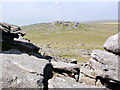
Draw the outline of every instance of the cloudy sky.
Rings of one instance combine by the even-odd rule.
[[[48,2],[2,2],[0,5],[2,6],[1,11],[1,15],[2,15],[0,19],[2,22],[5,22],[13,24],[22,25],[27,25],[31,24],[38,23],[50,22],[58,20],[73,21],[87,21],[110,20],[117,20],[118,14],[118,2],[62,2],[58,1],[50,2],[46,1]]]

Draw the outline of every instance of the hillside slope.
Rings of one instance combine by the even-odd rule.
[[[27,32],[26,38],[30,39],[31,41],[32,42],[39,46],[43,48],[43,49],[40,50],[41,53],[45,53],[44,52],[51,55],[65,59],[67,61],[70,59],[75,59],[79,62],[84,62],[89,60],[92,50],[97,49],[103,49],[102,45],[108,37],[117,33],[118,31],[118,26],[115,22],[114,24],[108,23],[84,23],[72,22],[58,21],[54,21],[56,22],[46,23],[36,24],[20,27],[26,32]]]

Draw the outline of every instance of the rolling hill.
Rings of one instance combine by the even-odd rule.
[[[32,43],[36,44],[37,46],[41,47],[40,53],[44,53],[49,54],[56,57],[61,58],[67,61],[67,60],[71,59],[75,59],[79,62],[84,62],[89,60],[92,50],[97,49],[103,49],[102,44],[103,46],[103,44],[109,36],[116,34],[118,31],[118,24],[114,22],[102,23],[103,22],[97,23],[82,23],[74,22],[66,21],[68,22],[62,21],[53,21],[55,22],[47,23],[40,23],[31,25],[23,26],[21,27],[23,31],[27,33],[26,38],[30,39]]]

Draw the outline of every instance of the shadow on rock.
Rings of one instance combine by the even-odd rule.
[[[120,81],[115,80],[110,78],[107,76],[103,77],[101,76],[96,76],[95,80],[96,78],[95,85],[97,81],[100,80],[101,84],[107,87],[108,89],[113,90],[120,90]]]
[[[46,64],[46,65],[43,71],[43,81],[42,81],[44,86],[43,89],[44,90],[48,90],[48,80],[52,78],[53,76],[53,71],[54,69],[52,64],[50,63]]]
[[[42,88],[43,86],[43,79],[39,79],[37,82],[38,87]]]
[[[23,37],[24,35],[25,37],[26,33],[22,32],[21,28],[19,26],[6,23],[0,23],[0,33],[2,37],[0,38],[2,42],[1,45],[2,43],[2,48],[1,52],[2,51],[1,53],[10,54],[18,54],[27,53],[29,55],[35,56],[39,58],[51,59],[53,57],[48,56],[44,56],[39,53],[40,48],[37,46],[31,43],[30,40],[27,39]],[[18,50],[20,51],[17,51]]]

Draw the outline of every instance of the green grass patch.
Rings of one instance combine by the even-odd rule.
[[[51,48],[56,50],[63,51],[65,49],[88,49],[90,50],[99,49],[103,50],[103,47],[102,47],[104,43],[108,37],[117,33],[118,32],[117,25],[107,25],[100,23],[83,23],[78,25],[77,28],[73,28],[74,24],[68,25],[70,26],[62,26],[61,24],[57,24],[53,26],[50,25],[52,24],[38,24],[27,26],[22,27],[22,29],[28,34],[24,37],[30,39],[32,43],[34,43],[39,46],[42,47],[47,44],[51,44],[50,45]],[[61,54],[59,55],[55,54],[58,52],[51,52],[51,54],[56,53],[53,55],[60,56],[66,58],[74,58],[78,60],[78,62],[83,62],[89,60],[89,57],[81,57],[76,55],[76,53],[64,53],[62,56]],[[85,44],[84,46],[76,45],[78,44]]]

